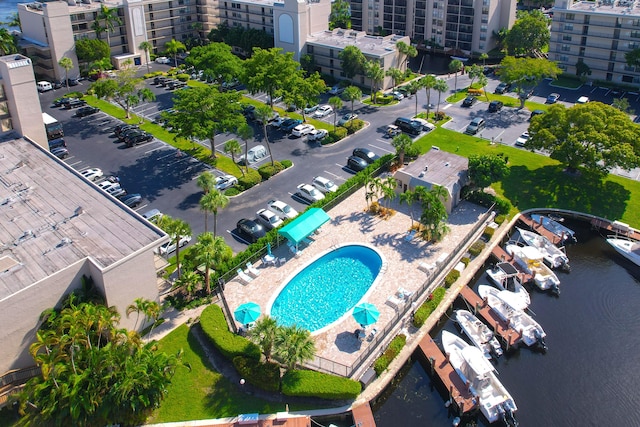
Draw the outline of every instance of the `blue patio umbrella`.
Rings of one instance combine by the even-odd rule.
[[[247,325],[255,321],[259,317],[261,313],[259,305],[253,302],[249,302],[241,305],[234,311],[234,317],[237,321],[243,325]]]
[[[361,325],[365,327],[374,323],[378,320],[379,314],[380,314],[378,310],[373,304],[367,303],[361,303],[354,307],[352,314],[355,320]]]
[[[267,247],[267,253],[269,256],[273,256],[272,253],[271,246],[270,242],[267,242],[266,249]]]

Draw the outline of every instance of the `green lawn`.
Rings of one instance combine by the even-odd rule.
[[[601,182],[586,175],[572,176],[564,172],[562,167],[558,162],[547,157],[509,146],[499,144],[491,145],[489,141],[440,128],[416,141],[422,153],[437,145],[440,149],[467,157],[472,154],[495,153],[502,153],[508,158],[512,173],[505,181],[492,185],[498,194],[510,200],[518,211],[536,207],[551,207],[574,210],[604,217],[613,220],[619,219],[634,226],[640,226],[640,182],[612,175]]]
[[[482,102],[489,102],[495,100],[502,101],[505,107],[509,107],[520,108],[520,101],[512,96],[492,93],[488,93],[485,95],[478,96],[478,100]],[[446,98],[446,101],[450,103],[456,103],[466,98],[467,94],[466,87],[464,89]],[[525,101],[525,107],[531,111],[538,109],[545,111],[551,106],[549,105],[529,101]]]

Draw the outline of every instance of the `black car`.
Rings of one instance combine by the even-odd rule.
[[[69,153],[67,149],[62,147],[58,147],[60,148],[55,148],[51,150],[51,153],[60,159],[64,159],[68,157],[69,155]]]
[[[347,168],[356,172],[359,172],[365,169],[368,165],[367,161],[360,157],[356,156],[350,156],[347,161]]]
[[[142,196],[137,193],[133,193],[135,194],[131,194],[125,195],[120,197],[121,202],[125,204],[127,206],[131,208],[134,208],[140,205],[142,201]]]
[[[476,103],[477,102],[477,98],[475,96],[469,95],[471,96],[468,96],[463,100],[462,105],[464,107],[470,107]]]
[[[369,150],[365,148],[356,148],[355,150],[354,148],[352,155],[356,157],[358,157],[364,160],[368,164],[370,164],[374,162],[380,158],[380,156],[379,156],[370,150]]]
[[[73,100],[72,100],[65,104],[64,103],[64,108],[67,109],[72,109],[82,107],[87,105],[86,101],[77,99]]]
[[[86,106],[78,109],[75,114],[76,117],[83,117],[91,115],[96,113],[100,111],[98,108],[90,106]]]
[[[500,111],[503,107],[504,106],[503,102],[496,100],[492,101],[491,101],[488,107],[488,111],[491,112],[496,112]]]
[[[71,79],[67,79],[68,86],[77,86],[79,83],[78,79],[74,79],[70,78]]]
[[[68,98],[61,97],[56,99],[52,102],[52,106],[55,107],[59,107],[64,105],[64,104]]]
[[[134,145],[153,140],[153,135],[149,133],[145,132],[141,132],[130,136],[125,139],[125,142],[128,147],[132,147]]]
[[[497,94],[503,94],[509,92],[511,88],[511,84],[509,83],[502,82],[496,87],[495,92]]]
[[[263,226],[259,224],[252,220],[246,219],[242,219],[238,221],[237,226],[238,233],[245,238],[251,243],[255,243],[258,239],[265,236],[266,232]]]
[[[156,76],[153,81],[154,86],[155,85],[159,85],[162,82],[168,81],[166,77],[158,76]]]
[[[135,134],[142,133],[143,131],[136,127],[134,128],[128,129],[124,131],[119,133],[118,139],[123,142],[129,137],[133,136]]]
[[[128,130],[132,129],[136,129],[139,128],[135,125],[125,124],[120,124],[122,125],[117,125],[113,130],[115,135],[119,137],[120,135],[121,134]]]

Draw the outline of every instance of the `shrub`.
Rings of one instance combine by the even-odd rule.
[[[473,191],[466,196],[467,200],[480,205],[488,208],[495,204],[494,208],[497,212],[502,214],[506,214],[510,211],[511,207],[511,203],[507,200],[496,196],[482,191]]]
[[[448,288],[460,277],[460,272],[457,270],[451,270],[447,275],[445,278],[444,283],[445,283],[445,287]]]
[[[258,172],[263,180],[268,180],[269,178],[283,170],[284,168],[280,162],[275,161],[273,165],[269,164],[264,165],[259,168]]]
[[[495,222],[500,225],[501,224],[506,220],[506,215],[502,214],[495,216],[494,221]]]
[[[246,381],[264,390],[275,392],[279,391],[280,375],[280,368],[278,364],[270,362],[268,363],[261,363],[260,361],[250,358],[242,356],[238,356],[233,359],[233,364],[241,377],[246,379]]]
[[[361,384],[357,381],[333,375],[307,370],[290,370],[282,377],[282,394],[290,396],[298,396],[317,397],[327,399],[354,399],[361,393]]]
[[[439,287],[430,295],[429,299],[419,307],[414,314],[413,318],[413,322],[414,326],[418,328],[422,327],[428,318],[431,314],[438,306],[444,297],[446,290],[445,288]]]
[[[246,339],[229,331],[227,323],[221,308],[216,305],[209,305],[202,313],[200,319],[200,324],[204,333],[212,344],[227,358],[231,360],[237,356],[243,356],[257,360],[260,360],[261,354],[259,347]]]
[[[418,158],[420,154],[420,148],[414,143],[405,150],[405,161],[408,160],[414,160]]]
[[[343,127],[337,127],[334,132],[334,130],[329,131],[329,134],[321,141],[322,145],[325,145],[333,143],[338,141],[346,137],[347,135],[347,129]]]
[[[344,127],[347,131],[348,136],[349,135],[353,134],[364,127],[364,121],[360,119],[354,119],[345,124]]]
[[[469,264],[470,262],[470,258],[468,257],[463,257],[461,260],[461,262],[465,265],[465,269]]]
[[[238,187],[243,190],[248,189],[260,183],[262,179],[259,173],[253,169],[250,168],[248,173],[238,179]]]
[[[282,160],[280,162],[284,169],[286,169],[290,168],[293,164],[294,163],[290,160]]]
[[[189,80],[190,79],[190,75],[188,74],[177,74],[176,78],[180,81],[185,82]]]
[[[491,227],[486,227],[483,232],[483,237],[484,237],[488,240],[490,240],[493,236],[495,232],[495,229]]]
[[[479,240],[470,245],[469,252],[472,256],[476,257],[484,250],[485,244],[485,243]]]
[[[435,113],[434,114],[434,118],[436,121],[440,121],[445,119],[446,115],[444,112],[440,111],[439,111]]]
[[[227,197],[231,197],[240,194],[241,191],[236,187],[229,187],[224,193]]]
[[[400,334],[393,339],[387,348],[383,353],[374,363],[374,369],[377,375],[379,376],[387,369],[391,362],[395,359],[406,343],[406,335]]]

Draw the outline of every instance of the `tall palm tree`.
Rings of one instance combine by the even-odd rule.
[[[250,340],[260,347],[263,354],[267,362],[269,362],[272,354],[278,328],[277,321],[269,316],[265,316],[255,322],[254,326],[249,330],[248,337]]]
[[[431,89],[434,88],[437,82],[437,79],[435,75],[428,75],[420,79],[421,86],[425,89],[427,100],[427,119],[429,118],[430,106],[431,108],[430,97]]]
[[[209,171],[205,171],[197,178],[196,182],[197,186],[202,189],[206,195],[210,190],[215,188],[215,178],[213,174]]]
[[[357,100],[361,99],[362,95],[362,91],[356,86],[350,86],[344,89],[346,90],[343,93],[343,97],[347,102],[351,102],[351,112],[353,115],[354,111],[354,102]]]
[[[400,79],[401,80],[404,75],[404,73],[398,68],[396,68],[392,67],[387,70],[385,74],[390,77],[392,78],[393,85],[392,86],[392,90],[394,90],[398,83]]]
[[[486,59],[490,58],[488,57],[490,56],[486,53],[481,53],[479,57],[479,59],[481,59],[483,63],[483,68],[486,64]]]
[[[214,228],[213,235],[216,236],[217,222],[217,218],[218,210],[224,208],[229,204],[229,200],[223,193],[215,189],[212,189],[200,199],[200,207],[205,213],[205,232],[208,231],[208,220],[207,220],[209,212],[213,213],[214,217]]]
[[[454,74],[454,91],[457,91],[457,82],[458,72],[463,69],[464,65],[461,60],[455,59],[449,63],[449,71]]]
[[[329,105],[333,108],[334,112],[334,131],[336,130],[336,126],[338,110],[342,108],[343,103],[341,98],[337,96],[332,96],[328,101]]]
[[[103,3],[100,10],[98,13],[97,19],[104,22],[103,28],[107,35],[107,43],[111,48],[110,39],[110,33],[112,33],[116,25],[122,25],[122,21],[118,15],[118,8],[109,8],[105,5]]]
[[[396,43],[397,48],[399,53],[405,56],[399,62],[400,68],[407,62],[409,58],[417,56],[417,49],[413,46],[409,44],[409,45],[401,41]]]
[[[415,200],[416,202],[416,195],[414,191],[409,190],[400,194],[399,199],[400,204],[406,203],[409,208],[409,212],[411,220],[411,228],[413,228],[414,219],[413,217],[413,213],[411,207]]]
[[[244,177],[245,174],[244,169],[236,162],[235,157],[242,153],[242,148],[239,143],[236,139],[231,139],[225,143],[224,148],[223,147],[224,152],[231,155],[233,162],[238,168]]]
[[[147,72],[150,73],[150,65],[149,67],[150,58],[149,54],[152,49],[153,49],[153,45],[149,42],[148,41],[144,41],[139,45],[139,49],[143,50],[145,53]]]
[[[487,101],[489,101],[489,99],[488,94],[486,90],[486,86],[487,86],[489,81],[487,76],[483,74],[481,74],[478,78],[478,82],[481,86],[482,87]]]
[[[381,190],[386,200],[386,206],[388,210],[391,202],[396,196],[395,190],[397,186],[397,180],[393,176],[389,175],[382,181]]]
[[[184,44],[174,39],[171,39],[171,40],[165,43],[165,51],[169,54],[173,56],[174,60],[174,65],[177,69],[177,55],[178,53],[186,50],[186,48]]]
[[[188,270],[183,273],[181,277],[176,280],[174,284],[173,289],[184,289],[188,296],[192,296],[194,294],[197,287],[200,282],[201,278],[199,274],[192,270]]]
[[[222,237],[215,237],[209,231],[198,235],[198,241],[194,247],[196,261],[205,266],[205,288],[208,294],[211,292],[210,283],[210,271],[211,267],[231,259],[233,253],[230,247],[227,245]]]
[[[173,218],[165,214],[158,222],[159,227],[165,231],[175,243],[176,247],[176,267],[178,278],[181,276],[180,261],[180,239],[184,236],[190,236],[192,232],[190,225],[182,219],[177,218]]]
[[[384,80],[385,74],[384,68],[376,61],[371,60],[366,62],[365,69],[365,76],[371,80],[371,91],[372,101],[375,105],[377,101],[377,95],[380,83]]]
[[[254,111],[254,115],[257,120],[262,123],[263,129],[263,134],[266,146],[268,150],[271,161],[272,166],[275,166],[274,159],[272,155],[271,149],[268,137],[267,128],[268,121],[273,117],[273,111],[271,107],[265,104],[265,105],[258,105]],[[242,138],[245,142],[245,164],[248,169],[248,162],[246,157],[248,146],[247,142],[249,138]],[[248,125],[245,126],[249,127]]]
[[[68,73],[73,67],[73,61],[69,58],[65,56],[64,56],[58,61],[58,65],[60,65],[65,71],[65,79],[67,90],[68,93],[69,91],[69,86]]]
[[[417,94],[419,90],[422,86],[419,80],[412,80],[406,87],[409,93],[416,97],[415,98],[415,112],[414,116],[418,114],[418,98]]]
[[[438,93],[438,98],[437,113],[439,112],[442,93],[446,92],[449,88],[445,79],[437,79],[435,86],[434,84],[434,88]]]
[[[152,321],[151,326],[147,335],[149,337],[150,337],[154,327],[159,317],[162,312],[162,308],[158,302],[149,300],[146,305],[144,311],[145,317],[147,321]]]
[[[316,352],[315,343],[309,331],[306,329],[294,325],[287,327],[282,327],[278,329],[275,339],[276,355],[282,359],[288,370],[292,370],[300,363],[314,358]]]
[[[399,165],[404,165],[404,158],[406,150],[413,144],[413,140],[407,135],[402,133],[393,138],[391,145],[395,148],[399,159]]]
[[[128,319],[132,313],[136,312],[136,320],[134,326],[134,330],[138,330],[137,329],[140,313],[144,313],[149,300],[142,298],[136,298],[133,303],[126,307],[126,315]]]

